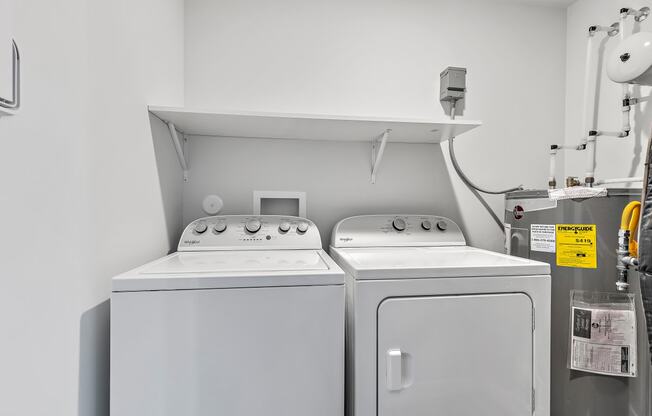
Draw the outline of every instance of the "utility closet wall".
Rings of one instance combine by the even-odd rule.
[[[445,117],[438,100],[439,74],[447,65],[468,67],[468,96],[464,118],[482,120],[485,125],[457,139],[456,148],[461,165],[477,183],[495,189],[521,184],[536,189],[547,184],[548,143],[563,136],[565,61],[565,9],[514,2],[442,0],[435,1],[335,0],[326,2],[242,0],[187,0],[185,9],[186,107],[198,108],[351,115],[413,117]],[[447,145],[410,145],[388,144],[375,186],[369,183],[371,145],[366,143],[282,142],[258,140],[190,138],[191,177],[184,189],[184,223],[203,215],[201,204],[204,195],[215,193],[225,199],[224,213],[252,213],[252,190],[307,191],[307,215],[317,223],[327,242],[333,224],[344,216],[369,213],[438,213],[458,220],[471,244],[502,251],[503,237],[488,215],[447,166]],[[503,216],[503,197],[489,197],[494,209]]]
[[[155,154],[146,105],[152,102],[183,106],[183,0],[118,0],[101,2],[78,0],[0,0],[0,17],[5,18],[9,12],[22,58],[23,106],[17,115],[0,119],[0,230],[0,327],[2,331],[0,353],[0,415],[109,416],[109,300],[112,275],[166,254],[171,249],[155,158],[167,156]]]
[[[652,7],[652,1],[638,0],[625,1],[603,0],[578,0],[567,9],[567,47],[566,144],[577,144],[586,130],[583,119],[584,87],[584,78],[588,28],[592,25],[602,25],[607,26],[619,20],[619,12],[622,7],[640,8],[645,6]],[[651,135],[652,107],[647,103],[632,107],[632,130],[628,138],[599,137],[597,141],[596,160],[596,180],[603,179],[642,176],[646,142]],[[618,131],[622,128],[622,111],[621,86],[611,81],[606,74],[606,60],[620,40],[620,37],[609,38],[602,32],[595,35],[590,91],[594,99],[591,105],[595,110],[593,116],[597,118],[597,130]],[[565,172],[559,173],[558,177],[577,176],[583,180],[587,162],[586,152],[579,151],[565,151]],[[652,19],[636,24],[631,16],[626,22],[626,36],[635,31],[652,31]],[[650,87],[632,87],[633,97],[648,96],[651,91]],[[630,186],[640,188],[640,183],[628,184],[615,184],[616,187]]]

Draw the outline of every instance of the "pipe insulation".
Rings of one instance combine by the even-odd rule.
[[[628,14],[626,13],[621,13],[620,16],[619,27],[619,31],[620,39],[622,42],[625,38],[625,20]]]
[[[629,84],[622,84],[622,100],[623,104],[622,113],[622,131],[628,135],[631,130],[631,111],[630,98],[631,96]]]
[[[549,175],[548,181],[549,187],[554,188],[556,185],[556,161],[557,151],[558,153],[557,147],[552,146],[550,152]]]
[[[622,89],[622,101],[623,105],[622,114],[622,129],[620,137],[627,137],[631,129],[631,108],[629,104],[629,100],[631,96],[630,87],[629,83],[623,83],[621,87]],[[619,23],[620,40],[621,44],[626,38],[625,33],[626,25],[625,21],[628,15],[627,13],[621,13],[620,24]]]
[[[617,178],[603,179],[596,181],[596,185],[610,184],[627,183],[638,182],[642,182],[644,178],[638,177],[627,177],[625,178]]]
[[[642,301],[645,313],[648,337],[648,345],[652,354],[652,177],[650,174],[650,166],[652,154],[652,138],[648,140],[647,151],[645,162],[645,173],[643,179],[641,221],[639,232],[638,247],[640,282]]]
[[[595,172],[596,143],[596,139],[597,135],[593,134],[590,134],[587,139],[586,146],[586,165],[585,180],[587,183],[594,178]],[[590,132],[594,134],[594,131]]]
[[[581,131],[580,137],[581,141],[580,143],[585,144],[587,143],[588,133],[591,130],[595,130],[593,124],[593,110],[589,111],[590,101],[591,103],[591,80],[592,56],[594,35],[590,31],[589,33],[587,44],[584,78],[584,100]]]

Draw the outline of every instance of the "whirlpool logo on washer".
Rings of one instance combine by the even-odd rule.
[[[195,245],[200,243],[200,240],[186,240],[185,239],[184,244],[191,245]]]
[[[342,242],[349,242],[353,240],[353,238],[349,237],[341,237],[338,239]]]

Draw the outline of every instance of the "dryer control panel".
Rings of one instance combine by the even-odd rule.
[[[341,221],[334,227],[331,240],[331,247],[383,247],[436,246],[464,246],[466,242],[461,230],[457,224],[448,218],[429,215],[368,215],[347,218]]]
[[[282,249],[322,249],[319,231],[313,222],[305,218],[286,216],[264,215],[260,216],[250,215],[226,215],[200,218],[194,221],[187,226],[183,233],[178,246],[178,251],[248,250],[255,249],[267,250]]]

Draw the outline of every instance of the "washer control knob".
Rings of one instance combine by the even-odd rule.
[[[400,231],[404,231],[406,228],[406,221],[400,218],[397,218],[393,220],[392,225],[394,229],[400,232]]]
[[[300,222],[297,226],[297,232],[302,234],[307,232],[309,228],[309,224],[306,222]]]
[[[421,225],[424,230],[429,231],[432,229],[432,223],[430,221],[426,220],[422,222]]]
[[[283,233],[287,233],[290,230],[291,226],[289,222],[285,221],[284,221],[279,224],[279,231]]]
[[[437,222],[437,228],[441,231],[445,231],[448,227],[448,226],[447,222],[441,220]]]
[[[226,222],[220,221],[214,225],[213,229],[216,233],[220,233],[224,232],[227,228],[227,226]]]
[[[200,234],[204,233],[207,229],[208,228],[207,226],[204,222],[200,222],[196,224],[195,223],[194,229],[195,233]]]
[[[261,228],[261,222],[257,219],[250,219],[245,225],[246,232],[247,231],[251,233],[254,233],[258,232]]]

